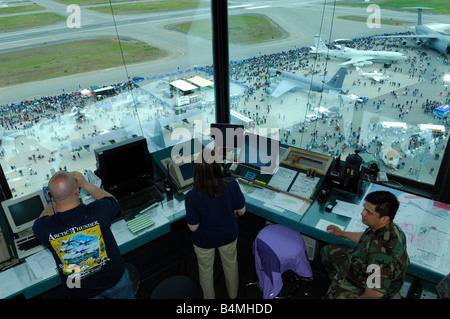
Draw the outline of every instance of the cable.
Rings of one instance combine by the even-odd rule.
[[[314,64],[312,70],[310,85],[307,98],[307,103],[305,111],[305,114],[304,118],[306,119],[307,112],[310,105],[310,98],[312,90],[312,86],[316,67],[316,63],[318,58],[318,46],[315,53]],[[323,8],[320,26],[319,31],[319,42],[321,37],[327,1],[325,0],[323,4]],[[333,29],[334,20],[336,4],[336,0],[334,0],[330,31],[329,36],[330,40]],[[323,89],[325,85],[325,73],[322,82],[322,89],[320,95],[318,106],[319,110],[321,105],[323,97]],[[303,145],[303,140],[304,134],[301,135],[300,145]],[[318,118],[314,126],[314,132],[316,131],[318,123],[317,122]],[[315,133],[314,133],[312,138],[312,142],[316,142]],[[325,66],[324,70],[327,70],[327,60],[325,57]],[[330,49],[328,45],[327,50],[327,56]]]
[[[113,6],[111,0],[109,0],[110,8],[114,26],[116,33],[116,37],[118,41],[121,56],[123,63],[124,68],[126,75],[127,82],[130,83],[130,78],[127,67],[121,43],[121,39],[119,35],[117,26],[114,14]],[[137,100],[135,96],[133,90],[130,85],[130,93],[132,97],[132,100],[134,104],[135,113],[137,117],[137,121],[141,130],[142,136],[144,136],[144,133],[141,121],[139,117],[139,113],[137,110]]]

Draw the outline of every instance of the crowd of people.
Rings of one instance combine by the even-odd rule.
[[[72,110],[73,107],[83,108],[85,106],[96,102],[98,98],[94,91],[90,89],[90,94],[86,95],[82,94],[80,90],[51,96],[45,96],[38,98],[1,105],[0,110],[1,124],[4,129],[9,130],[20,130],[30,128],[35,124],[47,119],[53,119],[59,114],[61,115]],[[109,85],[113,87],[117,94],[121,93],[131,86],[131,82],[124,82]]]
[[[343,152],[352,153],[355,149],[366,150],[374,154],[379,153],[380,145],[374,146],[373,139],[377,140],[377,144],[386,142],[383,137],[387,134],[376,125],[370,124],[367,130],[363,122],[356,125],[341,116],[343,112],[349,112],[348,103],[346,108],[344,103],[340,102],[340,117],[323,115],[320,120],[309,122],[302,118],[305,114],[300,114],[294,119],[289,115],[277,110],[277,104],[283,105],[283,97],[278,100],[271,99],[265,91],[271,80],[268,72],[270,68],[304,75],[326,72],[328,67],[327,61],[311,53],[307,46],[277,53],[262,55],[246,59],[230,62],[230,79],[239,83],[243,89],[243,94],[230,99],[231,108],[251,119],[256,127],[270,127],[276,125],[280,129],[283,142],[310,150],[320,151],[328,155],[337,156]],[[361,103],[355,103],[355,113],[361,108],[384,114],[387,104],[398,111],[398,119],[403,120],[422,109],[426,114],[432,114],[434,108],[442,104],[450,96],[446,90],[434,96],[412,85],[402,85],[400,76],[393,79],[378,83],[358,77],[353,86],[365,88],[368,83],[378,88],[378,96]],[[98,101],[95,92],[85,96],[80,92],[69,92],[53,96],[48,96],[1,106],[1,122],[4,130],[23,130],[49,119],[54,119],[69,112],[75,107],[80,109]],[[405,64],[395,66],[390,69],[381,67],[380,72],[389,72],[395,75],[405,75],[420,82],[429,80],[433,83],[441,82],[444,74],[443,70],[449,65],[449,60],[442,55],[423,54],[419,49],[412,47],[403,47],[390,40],[365,37],[356,39],[349,46],[359,49],[404,51],[409,57]],[[131,82],[112,84],[117,94],[130,88]],[[156,101],[155,97],[149,96],[146,101],[154,106]],[[309,112],[314,101],[308,97]],[[435,63],[442,63],[443,69],[436,68]],[[211,71],[213,66],[205,66],[205,71]],[[323,100],[322,105],[326,106],[327,101]],[[444,118],[443,122],[448,125],[448,121]],[[65,138],[57,136],[55,131],[55,138]],[[352,75],[350,68],[347,74]],[[292,126],[292,121],[298,121]]]

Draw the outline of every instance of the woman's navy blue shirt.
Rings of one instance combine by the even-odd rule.
[[[245,198],[237,182],[234,178],[225,178],[228,182],[225,184],[219,181],[219,183],[223,189],[222,197],[216,199],[211,197],[206,193],[199,192],[197,189],[192,189],[186,194],[185,201],[186,215],[187,223],[191,225],[199,224],[198,229],[191,234],[192,242],[197,246],[201,248],[216,248],[233,242],[238,237],[238,223],[233,211],[240,209],[245,206]]]

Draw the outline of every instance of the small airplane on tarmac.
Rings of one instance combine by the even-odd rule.
[[[364,72],[361,68],[357,67],[356,68],[358,74],[364,77],[370,78],[378,82],[388,79],[386,78],[389,77],[381,73],[379,73],[375,70],[372,72]]]
[[[408,58],[401,53],[397,52],[385,51],[371,51],[359,50],[351,48],[345,47],[345,44],[340,45],[340,49],[331,49],[326,46],[317,34],[314,38],[315,42],[315,46],[311,47],[311,52],[320,54],[326,57],[333,57],[341,59],[345,59],[349,60],[341,64],[341,66],[352,65],[356,67],[368,66],[373,64],[373,62],[377,62],[392,63],[405,60]]]

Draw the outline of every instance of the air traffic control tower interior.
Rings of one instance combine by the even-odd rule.
[[[375,190],[388,190],[396,195],[401,205],[395,222],[406,235],[410,262],[401,292],[402,299],[441,299],[440,285],[450,273],[450,163],[449,136],[450,30],[448,5],[442,0],[427,1],[427,8],[396,8],[394,0],[379,3],[347,1],[219,1],[141,1],[131,4],[127,1],[99,2],[64,0],[9,1],[0,7],[0,75],[1,138],[0,151],[0,179],[2,210],[0,217],[0,299],[64,298],[55,265],[39,268],[47,250],[38,244],[24,254],[20,245],[43,206],[49,202],[47,184],[52,175],[61,170],[82,172],[89,181],[122,197],[152,186],[153,200],[126,209],[114,220],[112,228],[126,264],[132,265],[137,298],[150,298],[160,282],[181,274],[198,283],[198,268],[185,218],[184,195],[192,188],[195,156],[205,148],[220,150],[226,174],[237,179],[246,199],[247,212],[239,221],[238,260],[240,264],[239,298],[264,298],[259,288],[245,286],[257,278],[254,253],[250,248],[261,230],[269,224],[280,224],[301,233],[314,275],[313,281],[293,294],[290,299],[325,297],[330,283],[320,259],[320,249],[329,244],[350,244],[326,231],[328,223],[353,231],[362,230],[361,213],[365,195]],[[146,213],[152,221],[143,229],[127,229],[127,222],[144,207],[151,207]],[[224,280],[219,267],[216,271],[217,298],[227,298]],[[353,216],[344,214],[343,204],[360,211]],[[217,138],[229,128],[235,133],[230,140]],[[85,205],[92,201],[87,194],[80,194]]]

